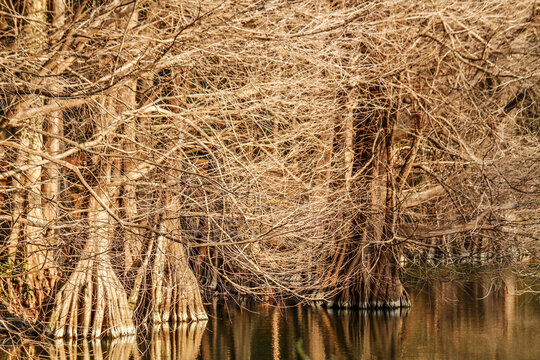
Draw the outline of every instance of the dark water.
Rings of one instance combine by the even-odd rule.
[[[46,346],[33,345],[0,347],[0,359],[30,358],[77,359],[99,360],[104,359],[173,359],[177,360],[218,359],[365,359],[540,359],[540,297],[529,292],[518,296],[521,286],[509,277],[504,280],[494,281],[486,277],[475,281],[417,283],[410,289],[413,305],[412,310],[389,313],[353,311],[337,311],[296,307],[283,310],[261,305],[248,309],[231,305],[210,307],[211,317],[206,324],[193,324],[153,332],[144,337],[107,341],[50,344]]]

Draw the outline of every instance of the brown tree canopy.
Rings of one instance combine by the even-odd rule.
[[[273,302],[310,302],[359,307],[397,307],[410,305],[398,272],[404,263],[472,262],[538,260],[539,178],[539,9],[529,1],[433,1],[426,5],[408,1],[182,1],[176,0],[106,1],[0,1],[0,247],[2,308],[55,337],[99,336],[104,332],[117,336],[133,333],[136,324],[206,320],[202,298],[235,293]]]

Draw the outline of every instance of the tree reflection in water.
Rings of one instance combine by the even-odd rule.
[[[123,360],[136,359],[140,359],[140,351],[138,350],[135,335],[128,337],[118,338],[111,341],[102,341],[98,339],[90,341],[86,340],[76,341],[65,341],[59,340],[49,343],[27,343],[15,346],[1,347],[0,359],[45,359],[56,360],[79,359],[92,359],[96,360],[107,359]]]
[[[69,360],[73,359],[96,360],[142,360],[146,359],[167,360],[200,360],[298,359],[297,346],[300,339],[302,351],[312,360],[343,359],[391,359],[424,358],[450,359],[461,358],[490,359],[540,359],[540,308],[537,295],[527,294],[517,297],[513,295],[522,287],[511,274],[504,274],[498,281],[488,277],[463,282],[424,281],[410,291],[415,305],[408,312],[371,312],[352,310],[317,309],[306,307],[282,309],[262,305],[241,308],[235,305],[215,305],[209,309],[210,317],[207,323],[185,324],[173,329],[165,327],[148,332],[145,336],[118,339],[113,341],[94,341],[60,342],[47,345],[26,344],[0,348],[0,359],[36,359]]]
[[[296,307],[285,310],[262,306],[246,309],[230,306],[216,308],[203,338],[200,360],[278,359],[298,359],[297,346],[300,339],[302,351],[312,360],[341,359],[391,359],[424,358],[450,359],[461,358],[490,359],[540,359],[540,305],[538,295],[530,294],[515,296],[521,286],[510,273],[496,279],[488,275],[469,281],[444,282],[440,281],[423,282],[411,291],[415,306],[410,311],[374,312],[351,310],[316,309]]]
[[[175,330],[165,326],[159,329],[152,330],[149,346],[149,351],[145,351],[145,358],[156,360],[196,360],[200,350],[202,337],[206,327],[206,321],[200,321],[188,324],[184,323],[177,326]]]
[[[133,336],[117,338],[110,340],[101,340],[57,341],[46,344],[40,343],[27,343],[14,346],[8,346],[0,347],[0,359],[4,360],[27,359],[72,360],[78,359],[91,360],[141,360],[145,359],[166,360],[196,360],[199,353],[203,334],[206,326],[206,321],[188,324],[181,324],[172,328],[165,326],[153,329],[145,336],[137,337]]]
[[[358,360],[367,357],[393,358],[401,346],[401,332],[406,311],[382,312],[372,312],[348,310],[337,311],[302,307],[283,309],[261,306],[250,309],[243,309],[232,305],[216,309],[203,338],[200,358],[204,360],[285,359],[297,359],[297,341],[302,339],[302,348],[311,360],[325,360],[333,357],[337,359],[351,359],[351,354],[357,354]]]

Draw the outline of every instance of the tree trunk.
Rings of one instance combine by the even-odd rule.
[[[393,241],[397,224],[395,186],[392,160],[393,130],[395,116],[390,109],[385,112],[363,109],[370,114],[364,117],[360,116],[360,110],[353,107],[354,123],[347,123],[346,133],[352,133],[354,140],[354,171],[365,170],[367,177],[350,175],[345,177],[351,184],[346,186],[357,200],[368,205],[360,211],[356,210],[352,220],[350,237],[343,240],[347,243],[344,252],[345,261],[343,278],[344,284],[342,291],[337,297],[336,305],[342,307],[379,308],[393,308],[410,306],[408,296],[399,279],[399,259],[402,248]],[[356,195],[360,189],[365,189],[365,199]]]
[[[114,337],[134,334],[133,313],[129,306],[126,292],[111,264],[112,236],[113,227],[107,212],[94,196],[89,200],[88,220],[89,236],[76,266],[64,285],[56,296],[55,307],[51,316],[46,333],[56,338],[67,337],[87,336],[98,337],[103,333],[107,333]],[[98,184],[96,194],[105,202],[105,194],[99,189],[106,188],[106,184]]]
[[[181,322],[207,320],[207,316],[203,305],[197,280],[189,266],[184,248],[180,242],[181,236],[178,216],[174,215],[175,204],[170,193],[164,195],[165,211],[160,218],[159,234],[154,238],[152,237],[141,256],[140,266],[137,270],[135,280],[131,288],[129,299],[130,306],[142,313],[141,318],[146,319],[155,324],[170,322],[176,323]],[[173,237],[176,241],[171,241],[168,236]]]
[[[26,298],[24,286],[17,289],[8,279],[8,286],[11,292],[20,292],[18,303],[24,302],[29,311],[23,311],[22,316],[32,314],[34,321],[39,313],[44,302],[53,288],[57,277],[57,272],[50,245],[54,239],[44,236],[44,230],[41,224],[46,223],[46,216],[42,202],[43,195],[41,191],[42,171],[41,166],[31,166],[42,161],[41,156],[19,152],[14,155],[13,168],[20,168],[30,164],[29,168],[13,176],[12,180],[13,186],[16,190],[12,197],[12,212],[14,220],[11,225],[11,229],[7,244],[7,255],[8,261],[14,264],[24,259],[20,269],[24,272],[24,282],[30,290]],[[26,3],[27,17],[32,20],[24,27],[25,39],[31,52],[37,56],[45,46],[46,40],[47,0],[31,0]],[[44,117],[37,114],[26,122],[19,133],[19,141],[22,146],[32,151],[41,151],[43,147],[43,139],[40,133],[43,129]],[[34,98],[32,104],[24,101],[17,106],[15,112],[20,108],[42,102],[41,98]],[[24,218],[30,221],[23,223]],[[36,82],[33,78],[29,82]]]

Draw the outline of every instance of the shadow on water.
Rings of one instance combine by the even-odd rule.
[[[0,348],[0,359],[45,358],[58,360],[71,359],[152,359],[191,360],[308,359],[315,360],[342,359],[540,359],[540,302],[537,295],[529,294],[514,296],[521,286],[510,275],[498,281],[483,277],[472,280],[455,282],[425,281],[413,284],[410,292],[414,302],[411,311],[371,312],[351,310],[314,309],[306,307],[296,307],[281,309],[260,305],[245,309],[234,305],[214,305],[209,309],[211,316],[207,323],[183,325],[176,328],[150,331],[147,335],[110,341],[62,342],[45,345],[23,345]]]

